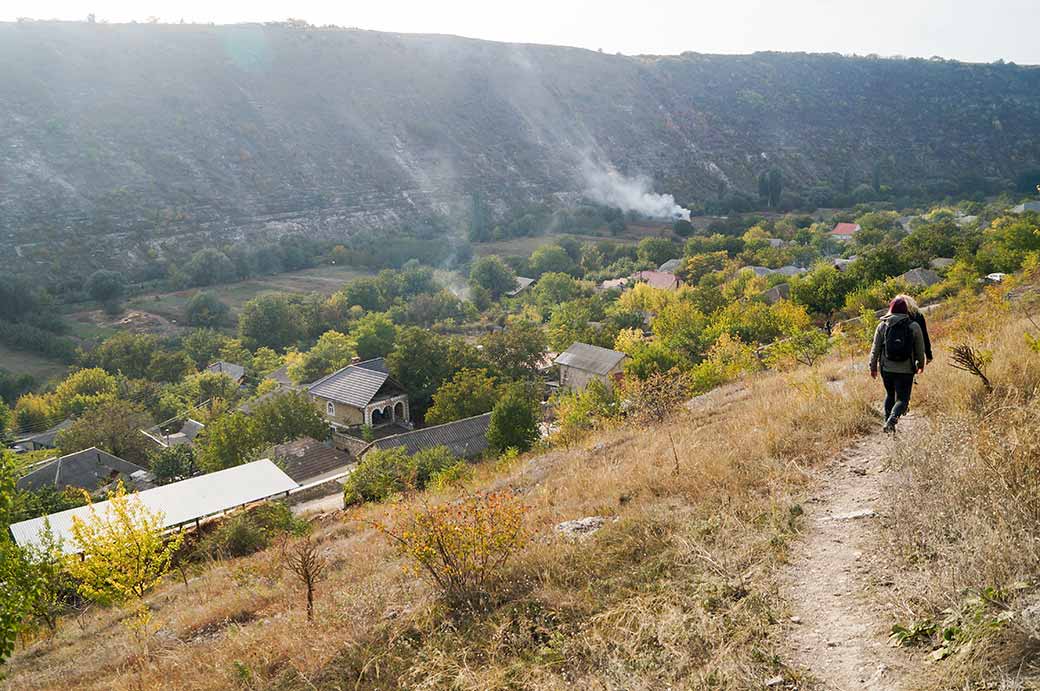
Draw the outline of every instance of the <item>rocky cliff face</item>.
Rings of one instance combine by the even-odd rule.
[[[868,181],[876,164],[891,185],[986,177],[1004,180],[1040,163],[1040,69],[803,55],[624,57],[567,48],[492,43],[451,37],[256,26],[215,27],[30,23],[0,25],[0,242],[13,245],[24,261],[51,260],[55,242],[84,254],[145,253],[210,239],[226,240],[298,230],[330,238],[405,224],[436,214],[461,213],[476,192],[499,214],[531,202],[582,194],[587,169],[614,167],[625,174],[644,174],[683,203],[716,197],[721,187],[752,192],[760,171],[780,167],[788,190]]]

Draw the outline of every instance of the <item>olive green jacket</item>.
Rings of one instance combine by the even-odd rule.
[[[886,329],[890,323],[897,323],[910,317],[906,314],[889,314],[881,318],[876,329],[870,354],[869,365],[872,372],[877,371],[880,365],[880,371],[894,373],[914,373],[923,368],[925,363],[925,347],[923,333],[918,323],[911,323],[910,329],[914,342],[913,356],[904,361],[889,361],[884,354],[884,349]]]

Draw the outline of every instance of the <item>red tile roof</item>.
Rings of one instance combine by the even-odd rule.
[[[851,236],[858,232],[861,228],[859,224],[843,222],[840,222],[834,227],[831,232],[832,235],[845,236]]]

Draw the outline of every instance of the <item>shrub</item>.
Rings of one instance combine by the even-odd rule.
[[[434,506],[427,505],[407,514],[391,528],[381,526],[383,532],[395,545],[400,554],[410,559],[415,573],[429,578],[451,604],[472,604],[487,593],[489,588],[500,575],[507,561],[523,549],[529,537],[524,527],[526,507],[512,492],[494,492],[471,495],[460,501]]]
[[[242,557],[267,548],[275,536],[283,534],[301,535],[307,531],[307,523],[293,516],[290,507],[280,502],[269,502],[236,515],[225,521],[215,530],[207,535],[199,544],[199,552],[216,557]]]
[[[495,405],[492,411],[487,434],[487,439],[491,449],[498,452],[504,451],[508,448],[516,448],[522,451],[528,450],[539,437],[539,413],[537,401],[527,387],[518,384],[507,388],[504,394]]]
[[[348,505],[371,501],[383,501],[395,494],[411,489],[423,489],[434,475],[458,463],[445,446],[420,451],[410,457],[403,447],[372,451],[366,455],[344,484],[344,502]]]

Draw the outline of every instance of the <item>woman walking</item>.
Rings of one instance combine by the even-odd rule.
[[[880,320],[875,332],[869,362],[871,377],[876,378],[880,370],[886,393],[884,407],[885,419],[884,432],[894,432],[898,419],[906,410],[909,404],[915,374],[923,372],[926,358],[923,332],[919,324],[910,317],[907,301],[903,296],[897,296],[889,305],[889,313]]]
[[[923,336],[926,362],[931,364],[933,357],[931,343],[924,314],[919,308],[915,300],[911,295],[901,294],[896,296],[905,300],[909,317],[920,326]]]

